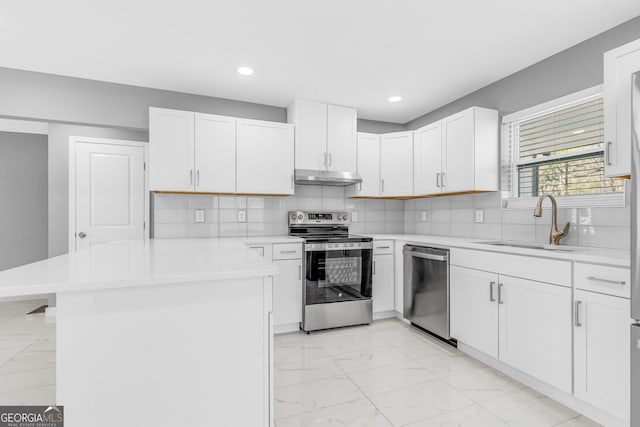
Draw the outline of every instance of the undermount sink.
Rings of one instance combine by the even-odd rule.
[[[553,251],[568,252],[572,252],[580,248],[574,246],[560,245],[555,245],[532,242],[508,241],[490,241],[486,242],[477,242],[475,243],[496,246],[500,246],[521,248],[530,249],[536,249]]]

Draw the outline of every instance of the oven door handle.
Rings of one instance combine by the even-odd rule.
[[[410,256],[425,259],[439,261],[443,261],[443,262],[448,260],[448,256],[446,255],[425,254],[425,253],[416,252],[404,250],[403,253]]]
[[[363,247],[359,248],[305,248],[305,252],[322,252],[341,251],[353,251],[357,250],[362,251],[372,251],[372,247]]]

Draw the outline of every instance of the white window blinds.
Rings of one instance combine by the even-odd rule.
[[[559,196],[574,196],[619,193],[624,192],[624,182],[619,179],[604,178],[604,139],[603,100],[600,94],[549,111],[503,123],[502,156],[502,188],[511,199],[520,198],[534,198],[542,194],[549,193]]]

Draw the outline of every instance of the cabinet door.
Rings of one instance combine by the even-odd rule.
[[[631,149],[631,132],[632,128],[631,115],[632,84],[631,75],[640,70],[640,39],[604,53],[604,95],[605,145],[605,176],[622,176],[629,175],[631,171],[630,157]]]
[[[631,323],[630,314],[630,305],[628,299],[579,290],[575,290],[574,299],[574,358],[575,396],[623,420],[629,420],[630,406],[630,352],[629,327]]]
[[[236,118],[196,113],[195,118],[195,189],[199,192],[234,193],[236,190],[235,186],[236,174]]]
[[[280,275],[274,276],[273,297],[274,326],[297,324],[302,321],[302,262],[299,258],[298,260],[289,260],[273,261],[280,268]]]
[[[395,293],[394,298],[394,302],[396,314],[402,316],[404,308],[404,259],[403,250],[405,242],[401,241],[395,241],[394,258],[394,263],[396,267],[394,270],[394,287]]]
[[[190,192],[194,191],[195,172],[194,163],[194,112],[155,108],[149,108],[150,144],[150,191],[177,191]]]
[[[380,136],[374,134],[358,133],[357,148],[357,171],[362,179],[362,183],[356,186],[356,196],[379,196],[380,184]]]
[[[413,194],[413,132],[398,132],[381,135],[381,195],[390,197],[397,196],[408,196]]]
[[[443,175],[441,179],[441,184],[445,193],[450,193],[468,191],[475,189],[474,176],[474,168],[475,164],[474,155],[474,110],[472,108],[446,118],[442,120],[443,148]]]
[[[288,120],[289,123],[295,124],[295,167],[299,169],[320,170],[325,170],[327,166],[327,159],[326,155],[327,149],[327,104],[323,103],[304,100],[296,100],[287,108]]]
[[[377,255],[373,257],[373,271],[372,294],[373,313],[390,311],[394,310],[394,269],[393,254],[387,255]]]
[[[442,127],[440,121],[416,130],[414,134],[414,193],[417,195],[426,195],[440,193],[442,190],[440,182],[440,174],[442,170]]]
[[[499,356],[500,360],[530,375],[567,393],[572,392],[571,327],[571,288],[500,275],[499,310]]]
[[[498,278],[497,274],[455,266],[450,266],[450,328],[452,337],[474,348],[495,358],[498,358],[498,318],[497,295]]]
[[[288,124],[244,119],[238,119],[237,124],[237,192],[243,194],[294,194],[294,132],[293,125]]]
[[[327,105],[327,153],[328,151],[327,166],[328,170],[354,172],[356,171],[356,145],[357,123],[357,109],[333,105]]]

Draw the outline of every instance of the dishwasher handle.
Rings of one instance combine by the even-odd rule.
[[[448,259],[448,255],[439,255],[424,253],[408,250],[403,250],[403,254],[406,255],[414,257],[426,259],[431,260],[446,262]]]

